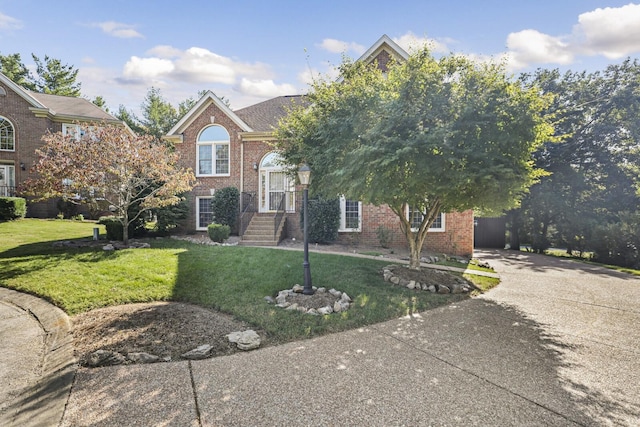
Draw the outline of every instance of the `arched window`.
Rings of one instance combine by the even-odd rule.
[[[217,125],[212,125],[203,129],[197,139],[197,176],[230,175],[230,135],[224,127]]]
[[[15,135],[14,128],[10,121],[4,117],[0,116],[0,150],[5,151],[15,151]]]

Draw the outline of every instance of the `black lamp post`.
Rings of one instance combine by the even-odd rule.
[[[300,183],[303,187],[303,213],[304,223],[303,227],[304,239],[304,259],[303,263],[304,275],[304,288],[302,293],[305,295],[310,295],[314,294],[311,277],[309,260],[308,259],[308,189],[311,171],[308,165],[305,164],[299,167],[298,174]]]

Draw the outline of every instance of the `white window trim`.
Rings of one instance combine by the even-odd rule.
[[[1,116],[0,117],[3,119],[12,127],[13,131],[13,148],[11,149],[6,149],[0,148],[0,151],[7,152],[15,152],[16,150],[16,128],[14,124],[7,117]]]
[[[209,141],[200,141],[200,136],[208,127],[217,126],[222,128],[229,134],[225,127],[218,125],[210,125],[201,130],[196,139],[196,177],[229,177],[231,174],[231,150],[230,137],[229,140]],[[228,173],[219,174],[215,173],[216,167],[216,152],[215,147],[218,145],[226,145],[228,148]],[[207,146],[211,147],[212,167],[211,166],[212,174],[206,174],[200,173],[199,162],[200,150],[198,149],[202,146]]]
[[[211,196],[197,196],[196,199],[196,218],[195,216],[196,222],[196,230],[201,231],[207,231],[207,227],[201,227],[200,224],[200,200],[202,199],[206,199],[211,200],[214,198]]]
[[[344,196],[340,196],[340,224],[338,232],[362,232],[362,202],[358,201],[358,217],[359,219],[357,228],[346,228],[346,199]]]
[[[62,126],[62,132],[63,136],[72,135],[76,141],[79,141],[84,135],[83,131],[80,125],[67,123],[63,123]]]
[[[432,226],[428,229],[427,233],[433,232],[437,233],[438,232],[445,232],[446,230],[446,225],[445,223],[446,217],[445,213],[441,212],[439,214],[441,218],[441,227],[436,228]],[[409,219],[409,207],[407,206],[406,213],[406,217],[408,221]],[[413,228],[412,226],[412,232],[417,232],[419,228]]]

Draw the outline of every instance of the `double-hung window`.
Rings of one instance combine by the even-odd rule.
[[[230,138],[229,134],[224,127],[217,125],[212,125],[205,128],[198,137],[197,142],[197,176],[214,176],[218,175],[225,176],[229,176],[230,172]]]
[[[11,122],[7,119],[1,116],[0,117],[0,151],[15,151],[15,133],[14,128]]]
[[[362,206],[361,202],[354,200],[349,200],[342,196],[340,198],[340,204],[341,218],[339,232],[361,232],[362,214]]]
[[[424,218],[424,212],[423,212],[416,208],[409,206],[407,213],[407,218],[411,223],[411,227],[413,231],[417,231],[419,228]],[[431,232],[445,232],[445,213],[439,212],[434,221],[431,225],[428,231]]]
[[[196,222],[197,220],[196,228],[199,230],[206,230],[208,225],[213,222],[212,197],[196,197]]]

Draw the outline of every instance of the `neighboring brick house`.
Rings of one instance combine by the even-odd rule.
[[[291,105],[305,105],[304,96],[281,96],[234,112],[211,92],[207,92],[185,116],[173,127],[165,138],[174,144],[181,157],[182,165],[193,169],[198,181],[189,198],[191,212],[186,229],[204,231],[212,219],[210,201],[215,191],[228,186],[237,187],[242,194],[241,207],[243,212],[239,228],[244,240],[266,244],[277,244],[282,237],[302,238],[299,221],[301,191],[276,162],[277,156],[270,144],[274,140],[272,132]],[[358,244],[379,245],[377,230],[381,226],[390,231],[390,247],[406,247],[407,243],[401,232],[398,219],[387,206],[364,205],[360,202],[341,199],[340,241]],[[460,255],[470,255],[473,251],[473,211],[441,214],[430,230],[424,246],[424,250]],[[406,60],[409,55],[385,34],[358,60],[377,63],[384,71],[390,59]],[[284,219],[279,229],[280,218]],[[277,208],[282,200],[281,210]]]
[[[14,195],[17,187],[29,177],[29,171],[36,159],[35,150],[43,144],[42,137],[47,131],[56,132],[77,132],[78,123],[101,122],[122,123],[86,99],[73,97],[44,94],[27,90],[14,83],[0,72],[0,197]],[[31,217],[55,217],[58,213],[56,201],[28,204],[27,215]]]

